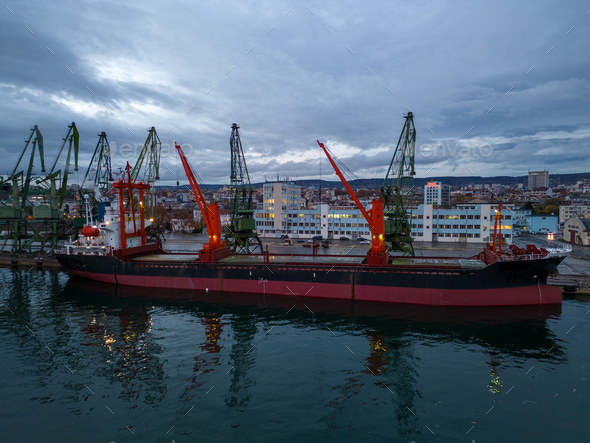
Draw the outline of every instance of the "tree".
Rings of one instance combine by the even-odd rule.
[[[361,190],[356,191],[355,193],[358,198],[366,198],[370,197],[373,193],[373,192],[374,191],[361,189]]]
[[[451,197],[451,205],[454,205],[464,203],[467,198],[464,194],[456,194]]]
[[[154,220],[153,225],[162,229],[170,229],[170,221],[171,217],[169,215],[168,211],[165,207],[161,206],[155,206],[154,209],[154,215],[153,213]]]
[[[554,205],[547,205],[544,210],[543,212],[547,215],[551,215],[552,214],[557,215],[559,211],[558,207]]]
[[[556,198],[549,198],[544,201],[544,206],[545,210],[548,206],[555,206],[559,205],[560,201],[560,199]]]

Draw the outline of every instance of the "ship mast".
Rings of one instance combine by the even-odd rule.
[[[88,226],[92,226],[93,222],[91,206],[90,200],[90,196],[88,194],[84,194],[85,213],[86,217],[86,225]]]
[[[501,215],[502,208],[502,204],[503,203],[499,202],[498,208],[495,213],[494,224],[494,230],[492,247],[492,251],[501,255],[502,253],[502,213]],[[496,247],[496,246],[498,246],[498,251]]]

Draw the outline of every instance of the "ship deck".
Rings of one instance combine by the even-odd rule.
[[[188,263],[193,262],[198,260],[199,254],[150,254],[137,257],[130,259],[130,261],[137,262],[137,261],[146,262],[165,262],[184,263]]]
[[[361,265],[366,256],[332,255],[270,255],[267,263],[265,255],[233,255],[217,261],[217,263],[231,265],[268,265],[304,264],[353,266]],[[486,264],[482,260],[444,257],[392,257],[391,265],[395,267],[424,267],[469,269],[473,270],[486,268]],[[134,258],[129,261],[135,262],[193,263],[198,261],[198,254],[181,254],[150,254]]]
[[[233,264],[292,264],[311,264],[334,265],[360,265],[367,256],[337,256],[319,255],[315,256],[309,255],[270,255],[268,258],[268,263],[265,263],[265,257],[262,255],[248,255],[238,256],[234,255],[225,258],[219,261],[220,263]]]

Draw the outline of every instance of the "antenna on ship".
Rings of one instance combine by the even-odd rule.
[[[84,194],[86,222],[86,226],[91,226],[93,223],[92,214],[92,210],[90,201],[90,197],[88,194]]]
[[[502,254],[502,237],[501,233],[502,229],[502,215],[501,213],[502,209],[502,204],[500,200],[498,203],[498,208],[495,213],[494,221],[494,225],[493,242],[491,248],[494,253]],[[491,196],[491,203],[493,203],[494,197],[494,192],[489,189]],[[498,251],[496,251],[496,247],[498,244]]]
[[[321,182],[322,178],[321,169],[322,149],[321,146],[319,152],[320,152],[319,165],[319,201],[320,205],[322,201],[322,195]]]

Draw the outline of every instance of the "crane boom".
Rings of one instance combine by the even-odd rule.
[[[42,172],[45,172],[44,156],[43,143],[43,137],[37,125],[35,125],[31,130],[31,134],[27,140],[25,140],[25,145],[21,153],[17,162],[11,175],[17,174],[17,170],[20,163],[26,151],[28,146],[32,139],[34,143],[38,144],[39,150],[40,161],[41,161]]]
[[[336,174],[341,180],[347,191],[369,224],[372,232],[377,227],[368,213],[360,202],[357,197],[332,158],[324,144],[316,140],[319,145],[323,150],[334,169]]]
[[[317,142],[328,158],[336,173],[342,182],[351,197],[369,224],[371,232],[371,242],[372,246],[367,255],[367,263],[372,266],[379,265],[384,265],[388,263],[388,255],[385,249],[384,234],[385,228],[384,223],[383,204],[383,200],[379,198],[373,200],[371,210],[367,212],[360,202],[329,153],[328,149],[318,139]]]
[[[192,168],[181,147],[175,141],[175,146],[177,150],[188,180],[191,187],[205,223],[208,231],[209,243],[203,245],[203,249],[199,256],[199,260],[205,262],[212,262],[224,257],[230,255],[230,249],[226,247],[226,242],[221,240],[222,229],[221,224],[220,212],[218,204],[214,202],[208,205],[195,177]]]
[[[99,134],[98,133],[99,139],[87,171],[82,182],[81,188],[84,188],[87,179],[92,180],[92,187],[95,189],[99,189],[103,197],[107,195],[110,188],[109,183],[113,181],[112,173],[111,160],[110,145],[108,141],[106,133],[104,131]]]
[[[63,142],[56,157],[47,177],[48,178],[55,176],[56,178],[61,172],[60,198],[59,203],[59,207],[62,206],[66,196],[72,146],[74,147],[74,153],[75,163],[74,170],[78,171],[79,136],[79,134],[74,121],[68,126],[68,130],[63,140]],[[57,164],[66,144],[69,139],[69,145],[67,153],[65,166],[62,173],[62,170],[55,171]]]

